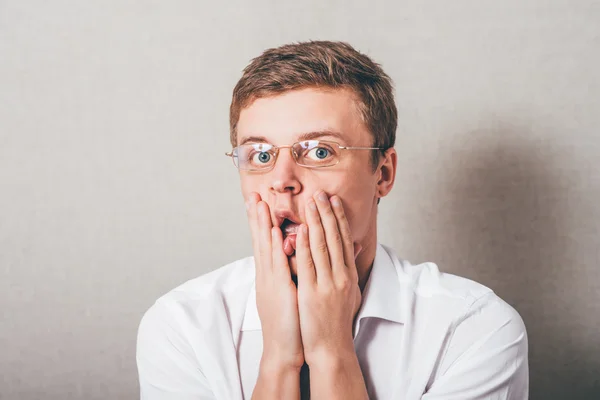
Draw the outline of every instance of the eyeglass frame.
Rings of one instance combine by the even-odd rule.
[[[250,143],[245,143],[239,146],[234,147],[231,151],[225,153],[226,156],[231,157],[232,161],[238,170],[260,172],[267,172],[274,168],[274,167],[279,155],[279,150],[283,148],[290,148],[290,153],[297,165],[306,168],[325,168],[332,167],[340,163],[340,159],[339,158],[335,164],[320,166],[318,165],[312,166],[301,164],[298,161],[293,148],[296,145],[308,140],[305,140],[296,142],[290,145],[286,145],[278,146],[270,144],[274,150],[275,160],[269,168],[259,169],[242,169],[235,164],[233,151],[241,146],[249,144]],[[334,141],[325,140],[311,139],[320,142],[330,143],[337,145],[339,149],[344,150],[385,150],[385,148],[379,147],[344,146]],[[262,143],[253,143],[257,145]]]

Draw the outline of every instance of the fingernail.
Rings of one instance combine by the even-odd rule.
[[[327,200],[327,196],[324,191],[321,191],[317,196],[320,201],[326,202]]]
[[[335,207],[338,207],[340,204],[339,199],[337,197],[333,197],[331,200],[331,204]]]
[[[309,200],[308,205],[311,210],[315,211],[317,207],[316,206],[315,202],[311,200]]]

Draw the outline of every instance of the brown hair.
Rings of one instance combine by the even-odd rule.
[[[237,146],[237,124],[242,110],[250,105],[254,100],[305,87],[350,88],[358,97],[358,107],[362,118],[374,138],[372,146],[382,148],[381,152],[374,150],[372,160],[375,168],[379,159],[378,155],[394,146],[397,123],[397,111],[394,99],[392,82],[389,76],[382,70],[381,66],[346,43],[326,41],[310,41],[294,44],[290,44],[266,50],[246,67],[241,78],[234,88],[230,112],[230,139],[233,147]]]

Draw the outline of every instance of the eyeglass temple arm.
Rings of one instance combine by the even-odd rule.
[[[344,149],[351,149],[349,150],[357,149],[372,150],[376,149],[380,150],[383,150],[383,148],[377,147],[359,147],[345,146],[341,146],[340,144],[339,148]]]

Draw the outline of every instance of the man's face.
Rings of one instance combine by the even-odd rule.
[[[282,148],[279,153],[274,167],[266,172],[240,171],[242,192],[246,201],[252,192],[257,192],[270,208],[273,226],[281,226],[284,233],[284,247],[289,257],[292,274],[296,274],[295,256],[290,246],[296,247],[293,233],[286,238],[286,232],[293,232],[294,223],[305,223],[305,205],[315,192],[322,190],[329,196],[336,195],[340,197],[356,244],[375,240],[375,227],[378,173],[373,171],[371,161],[371,150],[341,150],[341,157],[338,165],[321,168],[307,168],[296,164],[289,148]],[[238,131],[238,145],[252,137],[251,144],[263,141],[276,146],[289,145],[302,140],[302,135],[324,132],[323,136],[311,139],[334,141],[343,146],[372,147],[372,137],[361,118],[353,92],[347,89],[320,90],[312,88],[305,88],[270,97],[257,99],[241,112],[237,127]],[[340,136],[333,136],[330,132],[336,132]]]

